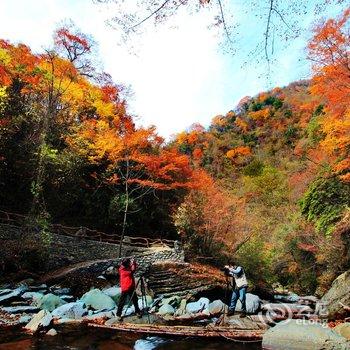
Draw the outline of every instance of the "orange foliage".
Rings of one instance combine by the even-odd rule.
[[[250,147],[246,146],[241,146],[237,147],[228,151],[226,154],[227,157],[231,159],[232,159],[239,156],[248,156],[252,154]]]
[[[203,151],[199,148],[195,148],[193,152],[192,153],[193,158],[196,160],[200,160],[203,156]]]
[[[315,74],[312,81],[312,93],[322,96],[326,101],[325,114],[322,123],[323,131],[326,135],[324,140],[321,144],[328,154],[334,155],[341,160],[334,165],[334,170],[347,182],[350,177],[350,98],[350,39],[349,35],[350,19],[350,7],[337,19],[331,19],[317,26],[314,31],[314,36],[308,45],[310,58],[314,61],[313,67]]]
[[[227,121],[225,117],[221,115],[218,115],[214,117],[211,122],[211,125],[216,126],[220,126],[218,127],[222,126],[221,127],[226,125],[227,123]]]

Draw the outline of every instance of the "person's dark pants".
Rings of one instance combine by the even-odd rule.
[[[119,318],[122,314],[122,311],[127,299],[127,297],[132,298],[132,302],[134,306],[135,310],[136,313],[140,313],[140,310],[138,304],[138,299],[136,293],[135,291],[134,293],[134,289],[132,289],[129,291],[122,292],[119,300],[117,312],[117,316],[119,316]]]
[[[245,313],[246,311],[246,295],[247,287],[243,287],[233,290],[232,294],[231,301],[229,308],[229,312],[232,313],[234,313],[238,299],[241,301],[242,305],[242,312]]]

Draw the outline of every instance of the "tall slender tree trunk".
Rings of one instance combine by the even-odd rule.
[[[127,218],[129,206],[129,185],[128,181],[129,177],[129,160],[127,157],[126,164],[125,184],[125,203],[123,219],[122,231],[121,234],[119,246],[119,258],[121,257],[122,253],[123,240],[125,235],[127,224]]]

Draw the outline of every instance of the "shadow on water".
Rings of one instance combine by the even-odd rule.
[[[40,336],[30,337],[25,335],[9,334],[0,338],[0,350],[134,350],[191,350],[195,349],[204,350],[261,350],[261,343],[239,343],[228,341],[203,340],[190,338],[182,339],[167,339],[156,337],[146,337],[140,338],[140,336],[132,335],[128,333],[119,333],[117,334],[102,330],[89,330],[61,333],[56,336]]]

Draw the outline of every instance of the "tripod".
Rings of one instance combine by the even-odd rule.
[[[139,285],[140,285],[141,295],[142,308],[142,312],[146,311],[148,322],[149,324],[150,322],[150,316],[148,311],[147,302],[146,288],[145,287],[144,275],[142,274],[139,279],[130,298],[129,299],[127,307],[124,312],[123,318],[124,317],[126,316],[126,313],[131,304],[133,298]]]
[[[225,276],[226,281],[225,294],[225,300],[228,306],[229,304],[230,306],[230,300],[229,295],[230,297],[230,292],[233,286],[232,281],[232,279],[230,282],[230,276],[226,275]],[[225,321],[225,316],[227,315],[228,309],[227,310],[224,306],[223,315],[223,319],[222,317],[223,324]]]

